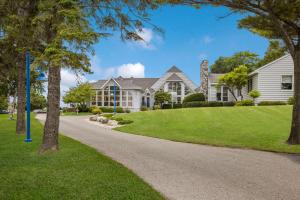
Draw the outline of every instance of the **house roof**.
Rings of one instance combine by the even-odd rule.
[[[166,71],[169,72],[183,72],[181,70],[174,65],[175,66],[173,66],[168,70]]]
[[[208,78],[210,83],[217,83],[219,78],[225,74],[222,74],[210,73]]]
[[[175,74],[173,74],[169,77],[166,79],[169,81],[182,81],[182,80],[179,76],[174,73]]]
[[[255,70],[248,75],[251,76],[255,74],[259,73],[259,71],[277,62],[291,55],[289,54],[287,54],[283,56],[265,65]]]
[[[117,84],[120,85],[121,88],[126,89],[131,89],[146,90],[144,89],[149,88],[159,79],[157,78],[124,78],[120,76],[121,77],[119,77],[115,79],[109,79],[116,81]],[[92,84],[93,88],[96,89],[100,89],[110,80],[100,80]]]

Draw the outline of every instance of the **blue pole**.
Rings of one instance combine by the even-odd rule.
[[[116,114],[116,84],[114,81],[114,114]]]
[[[26,137],[25,142],[30,142],[32,141],[30,133],[30,112],[31,108],[30,107],[30,54],[28,50],[26,53],[26,102],[27,120],[26,133]]]

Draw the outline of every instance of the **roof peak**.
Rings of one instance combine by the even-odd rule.
[[[179,68],[174,65],[166,72],[182,72]]]

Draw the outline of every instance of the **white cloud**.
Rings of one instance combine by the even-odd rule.
[[[157,34],[155,34],[152,30],[147,28],[144,28],[140,31],[135,32],[142,38],[143,38],[143,40],[135,41],[128,44],[133,44],[134,46],[138,46],[144,49],[150,50],[154,50],[156,49],[156,45],[162,44],[163,40],[161,36]]]
[[[70,87],[74,87],[75,86],[79,83],[86,82],[87,80],[83,75],[77,74],[71,71],[66,69],[62,69],[61,72],[61,96],[63,96],[64,95],[66,91],[68,91]]]
[[[205,44],[209,44],[215,40],[210,36],[208,35],[206,36],[204,36],[203,39],[203,43]]]
[[[141,78],[145,77],[145,67],[143,64],[139,63],[127,63],[129,64],[125,64],[115,67],[111,67],[104,70],[104,74],[105,78],[116,77],[120,76],[125,77],[132,77]]]

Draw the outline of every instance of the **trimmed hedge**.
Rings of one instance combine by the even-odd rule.
[[[221,107],[226,106],[226,107],[230,106],[234,106],[234,102],[219,102],[213,101],[209,102],[199,101],[192,101],[194,102],[189,102],[183,103],[183,107],[187,108],[192,107]]]
[[[181,103],[175,103],[177,104],[173,104],[173,109],[183,108],[181,107],[183,107]]]
[[[170,104],[163,104],[162,107],[162,109],[172,109],[172,105]]]
[[[112,107],[101,107],[99,108],[103,111],[101,112],[108,113],[113,113],[114,112],[114,108]],[[123,108],[121,107],[116,107],[116,112],[119,113],[124,113],[125,112]]]
[[[140,111],[148,111],[148,108],[145,106],[141,106]]]
[[[63,107],[63,112],[75,112],[78,110],[74,107],[70,107],[72,108],[65,107],[64,109]]]
[[[131,120],[123,120],[118,122],[119,125],[123,125],[133,123],[133,121]]]
[[[288,100],[288,105],[294,105],[295,99],[294,97],[290,97]]]
[[[196,94],[191,94],[185,97],[183,101],[183,103],[191,102],[200,101],[205,101],[205,97],[203,93],[194,93]]]
[[[280,105],[286,105],[287,103],[283,101],[260,101],[262,102],[258,103],[258,106],[265,106]]]
[[[244,100],[236,102],[236,104],[234,105],[239,106],[254,106],[254,101],[252,100]]]

